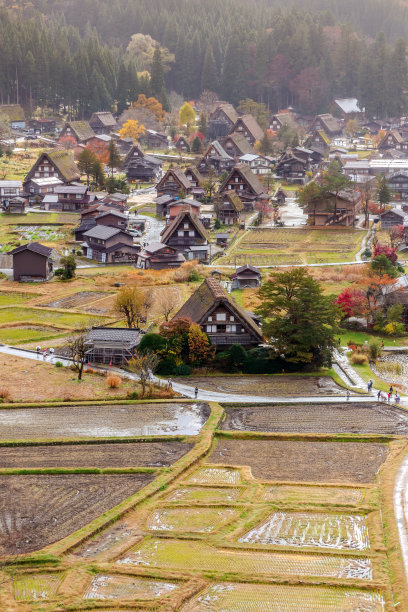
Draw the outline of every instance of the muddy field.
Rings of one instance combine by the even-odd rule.
[[[106,475],[98,474],[82,475],[34,475],[0,476],[0,554],[18,554],[32,552],[59,540],[77,530],[139,490],[154,478],[154,474],[118,475]]]
[[[269,405],[250,407],[225,407],[226,417],[220,428],[226,430],[307,433],[356,433],[389,434],[408,435],[408,413],[395,407],[380,403],[372,404],[345,403],[343,404],[284,405]]]
[[[209,416],[209,408],[207,404],[200,403],[188,404],[180,404],[174,403],[128,405],[78,406],[24,409],[13,409],[0,411],[0,439],[32,439],[90,437],[123,437],[159,435],[197,435]]]
[[[245,377],[237,376],[195,377],[177,377],[175,380],[180,383],[192,386],[197,386],[201,389],[226,393],[234,393],[242,395],[267,396],[289,396],[294,397],[324,395],[329,396],[345,395],[345,389],[336,384],[332,378],[328,377],[304,376],[272,375],[254,376],[245,375]]]
[[[158,467],[169,466],[186,454],[192,447],[192,445],[176,442],[150,442],[146,443],[125,443],[77,445],[5,447],[0,447],[0,468],[53,467],[94,467],[98,468],[111,467]]]
[[[39,306],[44,307],[56,308],[65,309],[72,309],[70,308],[78,309],[88,304],[97,300],[108,296],[109,294],[105,292],[81,291],[65,297],[52,301],[45,303],[39,304]]]
[[[218,439],[215,449],[207,459],[208,463],[231,465],[250,465],[254,478],[266,480],[339,483],[349,482],[364,483],[373,482],[376,474],[382,463],[386,460],[388,453],[388,446],[376,443],[307,442],[299,441]]]

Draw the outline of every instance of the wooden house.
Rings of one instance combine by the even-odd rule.
[[[197,168],[202,175],[207,175],[212,170],[218,175],[230,170],[235,164],[234,158],[228,154],[220,143],[216,140],[209,144],[201,159],[198,163]]]
[[[317,147],[321,151],[323,156],[328,154],[330,149],[330,142],[331,142],[329,137],[324,130],[314,130],[307,138],[305,143],[307,147],[311,148],[312,147]]]
[[[264,132],[260,126],[255,118],[250,114],[246,114],[239,117],[236,121],[234,125],[233,132],[237,133],[244,136],[248,143],[253,147],[257,141],[261,140],[264,134]]]
[[[331,139],[342,134],[343,129],[343,125],[341,121],[335,117],[328,113],[325,114],[317,115],[314,120],[311,126],[310,131],[312,132],[322,130],[328,135]]]
[[[13,250],[9,253],[13,259],[13,277],[14,281],[25,281],[29,282],[36,281],[48,281],[52,276],[54,271],[53,266],[52,253],[52,249],[36,242],[32,242],[18,247]]]
[[[200,211],[201,203],[195,200],[187,198],[189,199],[177,200],[170,203],[167,207],[167,213],[166,218],[169,223],[181,212],[187,208],[189,209],[191,213],[199,217]]]
[[[0,179],[0,204],[3,204],[4,202],[14,198],[19,197],[22,191],[22,182],[19,180],[6,180]]]
[[[298,130],[298,125],[295,118],[291,112],[287,111],[285,112],[281,112],[276,114],[272,116],[270,123],[270,128],[274,131],[278,132],[282,127],[286,126],[291,128],[294,130]]]
[[[192,185],[183,172],[181,168],[177,167],[175,168],[170,168],[162,178],[156,185],[157,196],[166,195],[177,196],[181,193],[188,196],[192,191]]]
[[[204,179],[204,178],[199,171],[195,166],[190,166],[185,169],[184,173],[186,177],[192,185],[192,192],[191,192],[194,197],[201,197],[205,195],[205,191],[201,185]]]
[[[159,159],[151,155],[146,155],[138,145],[133,145],[125,157],[122,167],[126,174],[127,180],[129,183],[142,182],[155,182],[159,177],[161,173],[162,163]]]
[[[61,132],[58,139],[58,143],[67,148],[73,148],[79,144],[86,144],[88,140],[95,136],[95,134],[87,121],[73,121],[66,123]]]
[[[179,137],[175,143],[175,148],[181,153],[185,153],[190,152],[190,146],[187,140],[184,136],[179,136]]]
[[[246,154],[238,158],[239,164],[244,164],[248,166],[255,175],[263,175],[268,174],[271,168],[270,161],[265,157],[261,155],[255,154]]]
[[[389,187],[392,191],[397,199],[405,200],[408,199],[408,171],[401,171],[391,174],[388,178]]]
[[[224,149],[228,154],[229,156],[238,158],[246,154],[255,154],[253,147],[243,134],[237,132],[233,132],[224,139],[222,144]]]
[[[361,108],[360,104],[357,98],[343,98],[339,99],[334,99],[330,106],[330,110],[333,115],[342,119],[346,122],[351,119],[363,119],[365,110],[364,108]]]
[[[56,129],[56,119],[41,118],[39,119],[31,119],[28,124],[30,132],[34,134],[54,133]]]
[[[294,184],[305,184],[306,180],[306,173],[310,167],[310,162],[302,156],[297,155],[291,150],[289,150],[283,154],[276,165],[275,170],[276,175]]]
[[[169,145],[168,138],[166,134],[162,133],[152,130],[146,129],[145,134],[141,138],[141,142],[144,143],[147,148],[154,149],[167,149]]]
[[[94,193],[90,192],[88,187],[84,184],[75,184],[68,185],[60,185],[54,188],[53,195],[57,197],[48,200],[46,195],[41,203],[41,207],[47,210],[52,210],[68,212],[77,212],[87,208],[96,202],[96,197]]]
[[[408,140],[401,135],[399,131],[395,130],[391,130],[385,134],[378,146],[378,150],[381,152],[387,151],[393,149],[400,151],[408,151]]]
[[[240,267],[231,275],[232,285],[232,290],[238,289],[251,288],[255,288],[261,286],[261,273],[259,268],[247,264]]]
[[[140,342],[142,335],[140,330],[125,328],[92,327],[87,337],[86,343],[87,347],[86,358],[88,363],[107,364],[116,366],[125,365],[134,357],[136,348]]]
[[[15,196],[8,199],[4,200],[3,205],[3,209],[5,213],[10,214],[25,214],[26,198]]]
[[[307,210],[308,218],[308,224],[315,226],[335,226],[354,227],[356,218],[361,209],[361,194],[358,190],[341,191],[336,197],[334,194],[330,198],[318,201],[315,205],[310,206]]]
[[[269,200],[269,196],[266,189],[259,180],[256,175],[252,173],[249,167],[245,165],[240,165],[233,168],[221,186],[219,192],[222,197],[227,193],[234,191],[238,194],[244,206],[248,210],[253,210],[256,203]]]
[[[128,201],[128,195],[122,193],[116,192],[112,194],[107,194],[100,198],[100,202],[111,209],[115,209],[123,213],[128,210],[127,199]]]
[[[197,215],[192,213],[189,206],[185,206],[173,221],[165,227],[161,234],[161,241],[169,246],[174,247],[185,256],[186,260],[196,260],[207,261],[209,249],[209,235]]]
[[[400,225],[404,225],[404,223],[408,218],[408,214],[402,210],[397,208],[395,208],[384,212],[380,214],[381,230],[388,230],[396,226]]]
[[[137,267],[143,269],[152,269],[157,270],[180,267],[186,260],[183,254],[176,248],[162,243],[151,243],[148,245],[138,254]]]
[[[25,113],[23,107],[19,104],[7,104],[3,105],[0,105],[0,115],[4,115],[8,118],[11,129],[20,130],[26,128],[26,124]]]
[[[164,194],[166,195],[158,196],[156,199],[156,215],[160,217],[166,217],[168,211],[168,207],[174,202],[178,199],[177,196],[173,196]]]
[[[240,214],[244,209],[244,205],[236,191],[232,190],[226,191],[222,194],[222,200],[216,208],[216,215],[220,222],[225,225],[232,225],[240,222]]]
[[[89,124],[95,134],[109,134],[115,130],[117,126],[117,122],[111,112],[104,111],[102,112],[94,112],[89,120]]]
[[[236,122],[238,118],[238,115],[233,106],[228,103],[220,103],[210,115],[207,128],[210,139],[215,139],[222,138],[233,131]]]
[[[140,251],[140,246],[133,244],[133,237],[122,229],[115,227],[111,227],[104,225],[97,225],[84,233],[83,234],[84,243],[82,245],[83,255],[88,258],[105,263],[136,263],[138,254]]]
[[[80,174],[71,153],[65,150],[56,150],[49,152],[45,152],[40,155],[25,178],[23,184],[24,192],[30,195],[35,194],[36,188],[35,184],[32,184],[32,180],[41,179],[49,179],[51,183],[58,180],[67,185],[75,181],[80,181]]]
[[[261,330],[250,314],[233,301],[215,278],[207,278],[185,303],[172,320],[185,317],[200,325],[202,329],[208,336],[212,344],[219,349],[224,349],[234,344],[239,344],[246,347],[258,346],[263,340]]]
[[[82,241],[84,233],[98,225],[103,225],[109,227],[118,228],[126,231],[128,223],[128,217],[118,211],[113,209],[101,210],[94,215],[90,215],[89,217],[81,215],[81,223],[74,230],[76,241]]]

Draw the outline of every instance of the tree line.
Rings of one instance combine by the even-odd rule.
[[[43,0],[32,7],[32,3],[16,2],[0,11],[0,88],[3,103],[18,101],[29,106],[33,101],[56,108],[62,105],[72,110],[75,116],[86,116],[94,110],[110,109],[117,101],[121,111],[141,93],[158,97],[166,109],[168,102],[165,89],[179,93],[186,99],[197,99],[203,90],[215,91],[219,97],[236,105],[246,97],[262,102],[274,111],[293,105],[301,112],[309,114],[327,111],[333,97],[358,96],[369,115],[380,117],[400,115],[407,111],[408,71],[405,40],[391,34],[408,35],[408,9],[391,1],[372,0],[356,3],[346,0],[340,4],[330,0],[305,0],[300,11],[295,0],[290,8],[280,0],[225,0],[222,4],[215,0],[140,0],[85,0],[78,2],[65,1],[63,17],[60,0]],[[139,59],[125,52],[134,33],[148,34],[170,53],[167,73],[157,60],[151,81],[142,74]],[[374,37],[379,14],[384,16],[383,23],[387,36],[382,31]],[[352,19],[354,28],[344,22]],[[365,22],[369,31],[362,31]]]

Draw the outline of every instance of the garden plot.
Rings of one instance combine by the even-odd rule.
[[[186,540],[146,538],[141,544],[127,552],[116,562],[120,565],[126,565],[146,567],[156,567],[174,570],[194,570],[198,571],[231,572],[245,574],[288,576],[316,576],[328,578],[360,579],[367,580],[372,579],[372,563],[370,559],[361,557],[349,558],[338,555],[330,557],[326,555],[264,552],[218,549],[201,541],[191,540]]]
[[[366,483],[373,482],[377,472],[388,456],[388,446],[379,443],[327,442],[269,440],[252,440],[224,439],[220,438],[208,461],[213,464],[250,466],[253,477],[261,480],[336,483]]]
[[[246,263],[262,266],[282,264],[293,265],[307,263],[344,262],[353,261],[356,253],[360,248],[363,237],[365,233],[358,230],[352,230],[302,229],[259,229],[248,231],[227,256],[218,260],[220,264],[239,265]]]
[[[255,527],[238,539],[239,543],[281,546],[330,548],[348,550],[367,550],[369,546],[368,530],[366,517],[361,515],[330,514],[303,512],[275,512],[261,524]]]
[[[127,576],[115,574],[111,575],[104,575],[100,574],[95,576],[83,596],[84,599],[95,599],[99,600],[114,599],[137,599],[148,600],[157,598],[170,593],[179,587],[181,583],[131,576]]]
[[[185,508],[161,508],[156,510],[149,516],[148,523],[148,529],[151,531],[164,531],[192,533],[210,533],[222,525],[238,517],[238,511],[230,508]]]
[[[205,423],[209,415],[209,408],[207,404],[199,403],[174,403],[119,405],[70,406],[68,411],[64,406],[59,407],[24,409],[13,409],[0,412],[0,439],[36,439],[90,437],[122,437],[168,435],[197,435]]]
[[[29,324],[39,324],[46,323],[53,327],[79,328],[83,324],[90,325],[95,324],[100,320],[89,315],[84,315],[77,313],[62,313],[54,311],[42,310],[39,308],[24,308],[20,307],[12,308],[7,307],[0,309],[0,325],[5,326],[8,324],[22,322]]]
[[[36,225],[24,225],[20,226],[17,226],[14,231],[18,233],[21,239],[31,241],[39,241],[52,242],[61,239],[63,235],[61,231],[62,228],[58,226]]]
[[[0,468],[31,468],[62,467],[68,468],[77,467],[93,467],[97,468],[114,467],[158,467],[169,466],[186,454],[194,445],[176,442],[117,443],[107,444],[38,446],[0,447]]]
[[[394,407],[379,403],[374,404],[348,403],[343,404],[283,405],[266,405],[251,407],[226,407],[226,419],[220,427],[226,430],[276,432],[311,433],[340,433],[408,435],[408,412]]]
[[[229,503],[237,501],[246,490],[242,487],[233,487],[190,486],[177,489],[164,499],[168,502],[180,502],[184,503],[189,502],[220,503]]]
[[[56,572],[54,573],[34,573],[18,575],[13,578],[13,590],[14,598],[18,601],[27,601],[52,599],[56,593],[65,575],[63,572]]]
[[[65,335],[68,331],[50,327],[44,327],[37,325],[20,325],[17,327],[0,327],[0,342],[9,345],[15,345],[33,342],[41,342],[45,340]]]
[[[353,611],[368,612],[381,612],[385,610],[383,597],[378,592],[339,588],[299,586],[225,583],[220,583],[209,587],[191,601],[182,607],[181,612],[235,612],[239,611],[252,612],[335,612]]]
[[[0,293],[0,306],[14,306],[18,304],[21,304],[38,296],[34,294],[24,293],[9,293]]]
[[[103,513],[112,508],[153,480],[154,474],[142,473],[133,475],[125,474],[108,475],[104,474],[69,474],[0,476],[0,553],[4,555],[28,553],[42,548],[63,538],[79,529]]]
[[[215,467],[201,467],[188,478],[186,482],[197,484],[227,484],[232,485],[241,484],[242,480],[240,470],[232,468],[222,467],[221,468]]]
[[[193,386],[197,386],[201,389],[223,393],[229,393],[266,397],[270,396],[281,397],[288,396],[292,397],[315,396],[321,395],[328,396],[334,396],[345,395],[345,389],[339,386],[331,377],[272,375],[255,376],[247,375],[245,377],[237,376],[195,377],[181,378],[177,377],[177,382]]]
[[[49,302],[38,305],[45,308],[72,309],[81,309],[81,307],[85,306],[97,300],[105,297],[111,295],[105,292],[81,291],[54,301]]]
[[[322,504],[345,505],[359,505],[363,503],[366,492],[365,488],[334,487],[283,485],[265,485],[262,492],[261,500],[268,502],[281,502],[289,504],[297,503],[298,504]]]

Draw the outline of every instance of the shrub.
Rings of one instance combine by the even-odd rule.
[[[61,361],[57,361],[55,364],[55,367],[59,368],[63,367],[63,365]]]
[[[155,352],[165,349],[167,342],[165,338],[158,334],[154,333],[148,333],[142,336],[138,349],[141,352],[147,351],[147,350]]]
[[[55,271],[55,276],[60,277],[62,277],[64,273],[64,269],[60,268],[57,268]]]
[[[0,390],[0,399],[4,401],[10,401],[11,399],[11,395],[9,391],[6,387],[1,387]]]
[[[171,375],[177,365],[174,358],[172,357],[166,357],[160,361],[156,370],[157,374],[164,375]]]
[[[376,361],[379,356],[380,356],[381,352],[381,342],[377,339],[373,339],[369,344],[369,357],[371,361]]]
[[[354,352],[351,357],[351,360],[354,365],[368,365],[369,361],[367,355],[363,354],[365,353]]]
[[[128,397],[129,399],[138,400],[139,398],[139,393],[137,391],[133,391],[128,393]]]
[[[180,364],[182,365],[176,366],[173,370],[173,374],[176,376],[189,376],[191,373],[191,368],[190,366],[185,364]]]
[[[386,324],[384,328],[384,332],[388,335],[393,336],[399,336],[404,334],[405,330],[404,324],[393,321],[390,322]]]
[[[107,383],[110,388],[113,389],[119,388],[122,382],[122,380],[120,376],[112,374],[111,374],[107,376]]]

